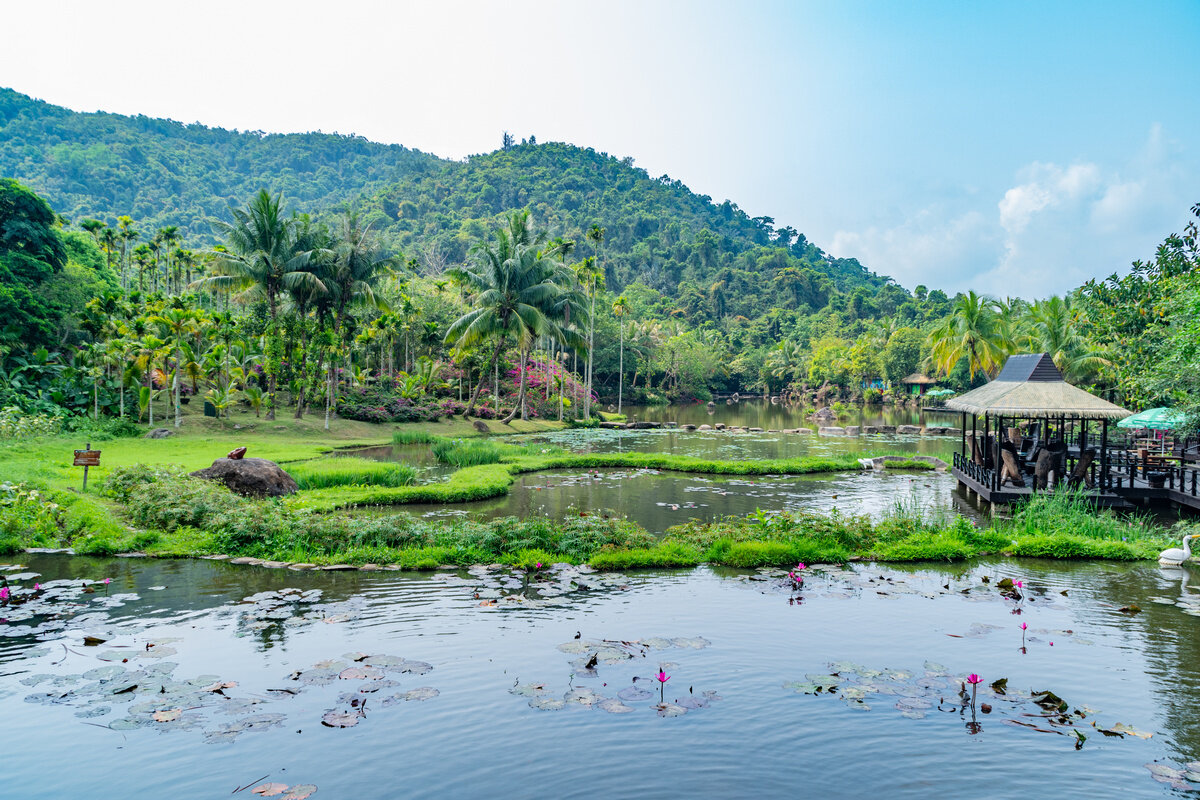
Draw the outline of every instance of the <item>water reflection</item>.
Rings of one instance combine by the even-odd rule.
[[[483,583],[513,579],[459,571],[424,575],[288,572],[201,561],[100,560],[31,555],[24,565],[42,581],[111,576],[130,599],[110,609],[88,595],[61,629],[11,637],[12,622],[0,625],[0,712],[15,732],[5,743],[5,796],[36,798],[105,794],[109,786],[125,798],[217,797],[268,772],[271,780],[319,785],[319,797],[396,797],[396,765],[403,765],[404,796],[556,796],[724,797],[795,792],[796,785],[823,797],[974,797],[994,786],[1032,797],[1168,797],[1143,763],[1185,764],[1200,756],[1197,607],[1200,591],[1192,570],[1121,564],[1020,561],[811,570],[799,606],[779,576],[704,569],[638,575],[534,605],[482,607],[474,595]],[[106,726],[135,703],[111,697],[112,715],[76,716],[80,706],[26,701],[27,697],[89,684],[68,679],[110,663],[96,658],[105,647],[131,654],[168,637],[177,653],[166,661],[132,657],[126,667],[146,680],[157,674],[237,682],[184,716],[202,714],[224,734],[206,741],[203,729],[156,721],[119,730]],[[978,672],[985,686],[1002,677],[1014,691],[1052,690],[1102,728],[1121,723],[1155,734],[1150,740],[1106,737],[1093,730],[1080,752],[1071,738],[1004,723],[1030,719],[1002,709],[975,718],[939,711],[939,703],[958,709],[957,680]],[[247,597],[288,588],[321,591],[320,603],[346,603],[357,611],[342,621],[287,626],[265,647],[242,624]],[[689,685],[724,698],[699,713],[660,719],[648,700],[630,701],[633,712],[606,715],[581,699],[616,696],[634,675],[646,675],[669,660],[672,698],[687,698]],[[599,662],[588,676],[564,644],[654,639],[707,642],[703,648],[677,647],[616,665]],[[398,705],[368,700],[365,717],[352,729],[325,728],[319,721],[340,697],[372,684],[373,671],[384,671]],[[807,694],[785,687],[848,665],[873,686],[869,711],[845,692]],[[580,697],[559,710],[538,710],[510,689],[531,684]],[[887,693],[893,684],[920,681],[929,672],[930,707]],[[995,588],[999,577],[1021,579],[1027,589],[1020,616]],[[103,630],[112,638],[98,649],[82,646],[86,630]],[[324,683],[286,682],[291,674],[317,670]],[[1026,655],[1019,654],[1021,620],[1029,624]],[[338,678],[340,664],[351,664],[352,678]],[[299,684],[302,692],[281,696],[277,690]],[[168,698],[183,689],[164,679]],[[432,668],[405,673],[405,664]]]

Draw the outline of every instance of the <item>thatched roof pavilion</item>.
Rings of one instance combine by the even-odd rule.
[[[999,374],[992,382],[946,402],[947,408],[977,415],[1013,417],[1026,419],[1117,420],[1129,416],[1131,412],[1065,382],[1049,353],[1010,356]]]
[[[1067,383],[1048,353],[1016,355],[1009,357],[998,376],[988,384],[946,402],[947,408],[962,412],[962,447],[955,459],[955,472],[964,485],[990,494],[999,492],[1010,478],[1017,487],[1025,487],[1024,474],[1030,462],[1041,459],[1043,449],[1060,460],[1053,462],[1056,483],[1074,461],[1079,469],[1071,472],[1071,480],[1084,480],[1089,473],[1101,493],[1109,484],[1108,423],[1131,415],[1129,411]],[[1100,422],[1100,452],[1088,448],[1088,422]],[[1023,427],[1035,432],[1028,438],[1022,435]],[[1092,459],[1099,455],[1098,473]],[[1039,482],[1045,482],[1045,473],[1037,476]],[[972,416],[968,430],[967,415]],[[1002,457],[1004,447],[1010,451]]]

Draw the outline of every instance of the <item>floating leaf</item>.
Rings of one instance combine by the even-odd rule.
[[[634,708],[623,703],[620,700],[609,698],[598,703],[596,707],[605,712],[615,714],[628,713],[634,711]]]
[[[317,786],[310,784],[299,784],[290,788],[286,794],[281,797],[281,800],[306,800],[317,792]]]
[[[617,697],[621,700],[627,702],[641,702],[654,698],[654,693],[648,690],[634,685],[632,685],[617,692]]]
[[[545,711],[558,710],[565,708],[566,703],[560,699],[548,697],[535,697],[529,701],[529,706],[532,708]]]
[[[1143,739],[1148,739],[1152,737],[1152,733],[1141,731],[1131,726],[1121,723],[1117,723],[1108,730],[1114,733],[1132,736]]]
[[[679,705],[668,703],[664,703],[656,706],[658,716],[663,717],[674,717],[681,716],[687,713],[687,709]]]
[[[436,688],[428,687],[422,687],[409,691],[403,694],[404,699],[408,701],[423,701],[436,697],[441,693]]]
[[[287,784],[271,782],[273,783],[265,783],[255,787],[251,791],[252,794],[256,794],[265,797],[271,797],[280,795],[290,788]]]
[[[347,728],[357,725],[362,716],[359,712],[351,712],[338,710],[337,709],[326,711],[322,718],[322,724],[328,727],[341,728]]]
[[[179,719],[182,713],[182,709],[178,708],[173,708],[154,712],[152,716],[153,720],[160,723],[171,722]]]

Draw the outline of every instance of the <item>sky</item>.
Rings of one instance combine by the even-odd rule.
[[[140,114],[244,130],[349,132],[455,159],[497,149],[503,132],[583,145],[633,160],[653,176],[668,174],[697,191],[798,229],[833,256],[852,257],[905,285],[1037,298],[1128,268],[1133,259],[1148,259],[1166,234],[1181,231],[1200,195],[1200,2],[815,2],[619,0],[600,2],[414,2],[226,0],[94,3],[45,0],[5,8],[6,41],[0,52],[0,84],[74,110]]]

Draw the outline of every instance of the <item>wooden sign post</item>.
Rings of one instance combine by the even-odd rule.
[[[73,466],[81,466],[84,468],[82,489],[86,491],[89,466],[99,466],[101,451],[90,449],[90,442],[87,442],[84,450],[75,450]]]

